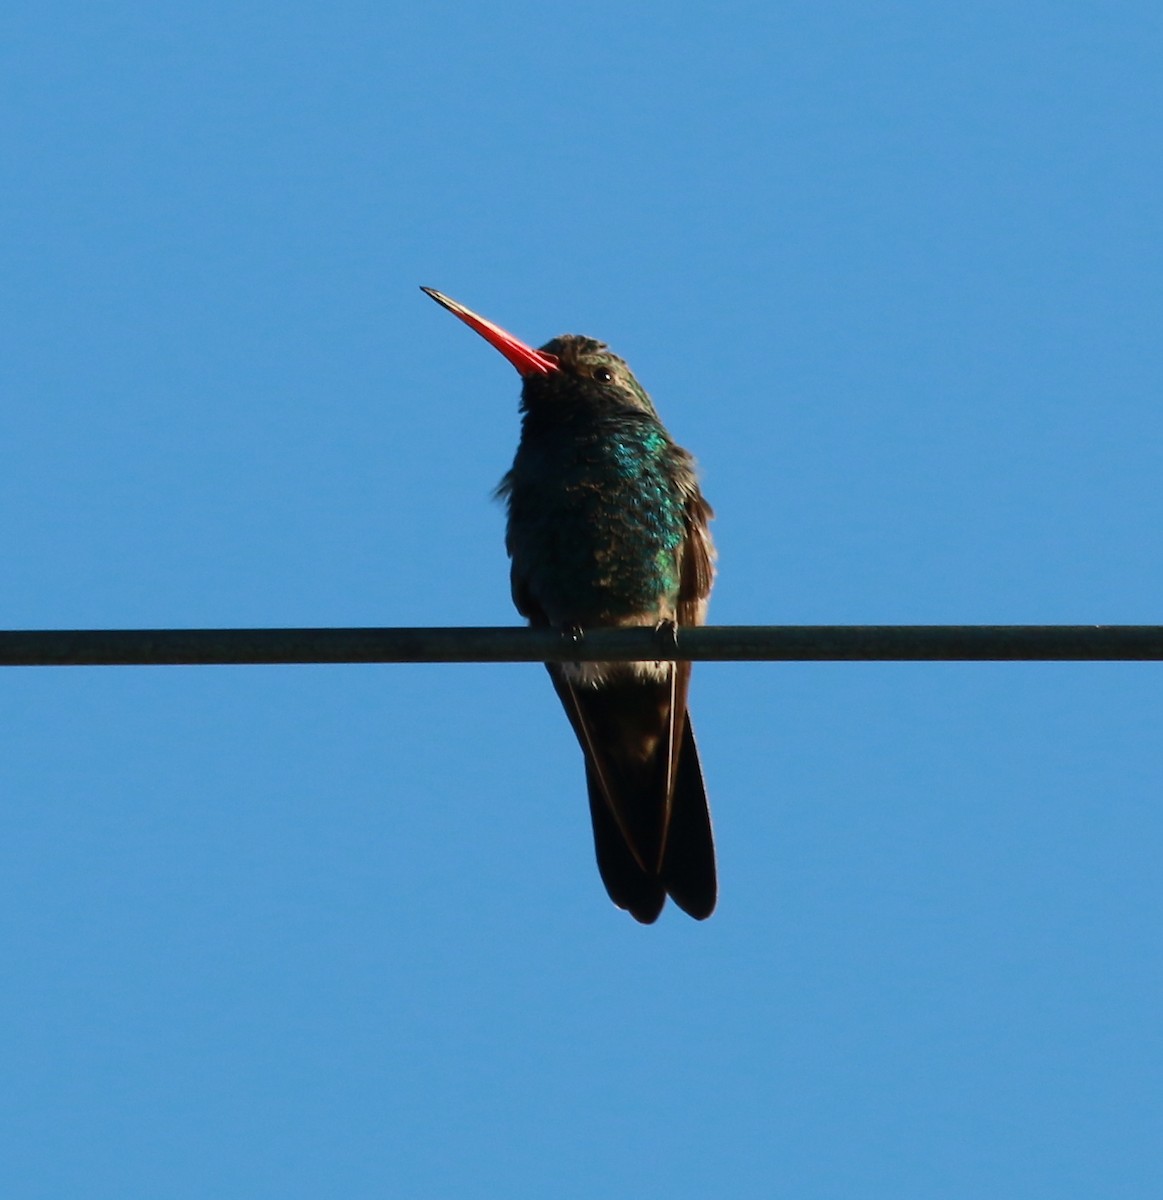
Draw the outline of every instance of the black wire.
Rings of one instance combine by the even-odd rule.
[[[1163,659],[1163,625],[1111,626],[820,626],[735,626],[594,629],[574,638],[552,630],[519,628],[386,628],[55,630],[0,631],[0,666],[163,665],[352,663],[615,661],[684,659],[698,661],[1117,661]]]

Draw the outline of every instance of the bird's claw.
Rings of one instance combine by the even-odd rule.
[[[656,637],[667,642],[667,650],[678,650],[678,624],[672,619],[666,618],[658,621],[654,628]]]
[[[575,646],[580,644],[584,639],[584,632],[580,624],[571,622],[561,626],[561,633],[563,638],[570,644]]]

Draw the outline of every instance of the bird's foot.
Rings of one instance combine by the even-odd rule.
[[[677,623],[672,619],[667,618],[658,621],[654,628],[655,635],[660,641],[665,643],[668,651],[672,650],[677,651],[678,645]]]
[[[571,645],[576,646],[581,644],[584,639],[584,631],[579,623],[569,622],[561,627],[561,633],[564,640]]]

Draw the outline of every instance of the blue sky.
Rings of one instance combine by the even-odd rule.
[[[0,438],[0,625],[11,627],[512,624],[501,510],[489,498],[515,447],[517,380],[505,362],[416,289],[435,285],[536,344],[564,331],[599,335],[631,362],[677,439],[699,456],[722,558],[711,618],[720,623],[1158,622],[1161,610],[1163,19],[1156,4],[717,4],[36,4],[12,0],[0,17]],[[0,1190],[6,1197],[437,1196],[1156,1197],[1163,1182],[1161,673],[1155,664],[702,664],[691,698],[715,816],[723,883],[719,912],[701,925],[672,910],[646,930],[607,903],[592,862],[580,754],[539,666],[6,670],[0,678]]]

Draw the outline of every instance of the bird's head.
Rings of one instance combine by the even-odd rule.
[[[590,414],[641,412],[657,420],[657,416],[649,397],[633,375],[625,361],[610,351],[606,344],[585,336],[569,334],[556,337],[538,349],[533,349],[497,325],[434,289],[423,287],[423,291],[477,332],[511,363],[523,379],[521,410],[534,417],[560,419],[577,412]]]

